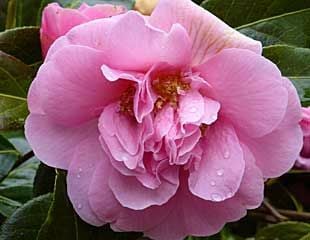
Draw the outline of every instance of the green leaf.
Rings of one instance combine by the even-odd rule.
[[[4,32],[0,33],[0,50],[15,57],[19,59],[27,64],[33,64],[42,60],[40,43],[39,32],[39,27],[19,27],[21,28],[16,28],[8,30]]]
[[[263,55],[275,63],[281,70],[282,74],[289,77],[304,76],[310,76],[310,49],[304,48],[299,48],[290,46],[282,45],[275,45],[273,46],[265,47],[263,51]]]
[[[309,234],[310,230],[310,224],[299,222],[285,222],[283,223],[275,224],[262,229],[257,232],[255,240],[276,240],[274,239],[281,240],[300,240],[304,237]]]
[[[28,88],[33,78],[34,72],[32,68],[12,56],[6,54],[0,51],[0,129],[12,129],[21,128],[23,124],[25,118],[28,114],[27,104],[26,99]]]
[[[310,59],[310,49],[306,48],[299,48],[290,46],[282,45],[275,45],[273,46],[269,46],[264,48],[263,55],[275,63],[280,69],[283,75],[288,77],[292,82],[295,86],[298,92],[301,102],[303,106],[310,106],[310,63],[309,65]]]
[[[290,79],[296,88],[302,104],[304,108],[310,106],[310,76],[305,76],[297,77],[291,76]]]
[[[55,190],[52,203],[48,213],[48,215],[38,234],[37,240],[52,240],[56,239],[61,240],[72,239],[77,239],[76,231],[75,218],[72,206],[67,196],[66,183],[65,185],[66,179],[66,175],[62,172],[58,172],[56,180]]]
[[[1,180],[6,176],[7,176],[9,172],[12,168],[20,155],[20,154],[10,142],[2,136],[0,134],[0,180]]]
[[[41,3],[46,1],[38,0],[8,0],[8,12],[7,29],[11,28],[27,26],[36,26],[38,17],[41,15]]]
[[[42,163],[40,163],[39,167],[36,173],[36,175],[34,181],[34,185],[33,192],[34,196],[37,196],[45,194],[51,192],[53,192],[54,188],[55,178],[56,172],[55,174],[55,169],[48,166]]]
[[[0,184],[0,195],[4,196],[13,200],[24,203],[31,199],[33,196],[33,184],[35,176],[39,163],[39,161],[34,157],[29,160],[12,171],[8,175]]]
[[[252,38],[262,42],[263,45],[266,46],[278,44],[285,44],[294,46],[298,47],[309,48],[310,46],[310,8],[307,9],[282,15],[262,20],[242,26],[237,28],[240,32]]]
[[[14,211],[21,206],[22,206],[22,204],[18,202],[12,200],[2,196],[0,196],[0,214],[1,214],[6,217],[8,217],[13,214]]]
[[[227,23],[233,27],[237,27],[246,24],[262,19],[268,18],[279,15],[307,8],[310,8],[310,1],[300,0],[255,0],[257,1],[251,0],[206,0],[200,5],[210,11]]]
[[[6,21],[7,4],[7,0],[4,0],[0,1],[0,31],[3,31],[5,29]]]
[[[310,233],[306,235],[299,240],[310,240]]]
[[[55,189],[54,193],[53,202],[49,210],[48,215],[45,222],[42,227],[38,235],[37,240],[55,240],[53,239],[62,240],[100,240],[104,239],[115,240],[132,240],[136,239],[142,235],[138,233],[115,233],[110,229],[108,225],[103,227],[99,228],[89,225],[81,220],[74,211],[70,201],[67,196],[66,181],[66,174],[62,171],[58,171],[57,173]]]
[[[40,228],[46,217],[52,198],[51,194],[47,194],[33,199],[25,204],[11,215],[2,226],[0,230],[0,240],[35,240],[38,232]]]
[[[128,8],[126,9],[132,9],[135,3],[135,0],[59,0],[56,2],[58,2],[63,6],[71,8],[76,8],[78,7],[84,2],[90,5],[101,4],[105,4],[122,5],[126,7]]]

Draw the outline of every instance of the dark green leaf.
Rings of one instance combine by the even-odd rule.
[[[275,45],[273,46],[265,47],[263,52],[264,56],[274,62],[280,69],[283,75],[287,76],[291,80],[295,86],[298,92],[301,101],[304,106],[310,106],[310,63],[309,65],[310,59],[310,49],[306,48],[298,48],[290,46],[282,45]]]
[[[8,30],[4,32],[0,33],[0,50],[15,57],[19,59],[27,64],[33,64],[42,60],[39,33],[39,28],[35,27],[23,27],[19,28],[16,28]]]
[[[9,141],[2,136],[0,134],[0,180],[2,180],[7,175],[14,165],[20,155],[20,154]]]
[[[266,46],[278,44],[285,44],[295,46],[297,47],[310,48],[310,9],[303,10],[266,19],[265,19],[252,23],[237,28],[240,32],[252,38],[262,42],[263,45]]]
[[[11,28],[27,26],[36,26],[37,22],[38,16],[41,15],[41,3],[46,1],[38,0],[8,0],[9,2],[9,18],[8,18],[10,23],[7,22],[7,28]]]
[[[32,200],[28,202],[20,208],[12,215],[6,221],[2,226],[0,230],[0,240],[35,240],[38,232],[40,228],[46,217],[52,198],[51,194],[46,194],[48,195],[43,195]]]
[[[310,76],[299,77],[295,77],[291,76],[290,79],[296,88],[302,104],[305,108],[306,107],[310,106]]]
[[[7,4],[7,0],[1,0],[0,3],[0,31],[3,31],[5,29],[6,21]]]
[[[0,129],[14,129],[22,127],[25,118],[28,114],[26,99],[28,88],[32,79],[34,74],[33,69],[19,60],[0,51]],[[0,39],[1,42],[1,36]]]
[[[310,49],[304,48],[299,48],[283,45],[274,45],[276,46],[264,47],[263,55],[275,63],[281,70],[282,74],[289,77],[304,76],[310,76]]]
[[[233,27],[237,27],[246,24],[259,20],[303,9],[310,7],[310,1],[306,0],[255,0],[257,1],[251,0],[205,0],[201,5],[213,13],[220,18]]]
[[[34,196],[37,196],[45,194],[51,192],[53,192],[54,188],[55,178],[55,169],[48,166],[42,163],[40,163],[39,167],[36,174],[34,182],[34,188],[33,190]]]
[[[100,4],[104,4],[106,3],[116,5],[122,5],[127,7],[127,9],[132,9],[134,5],[135,1],[136,0],[58,0],[57,2],[66,7],[75,8],[79,7],[83,2],[84,2],[90,5]]]
[[[309,234],[310,230],[310,224],[308,224],[300,222],[283,222],[285,223],[281,223],[269,226],[260,230],[256,235],[256,240],[276,240],[274,239],[281,240],[301,240],[301,238],[305,237],[305,235]]]
[[[18,208],[22,205],[21,203],[17,202],[2,196],[0,196],[0,214],[1,214],[6,217],[8,217]]]
[[[114,240],[135,240],[142,235],[138,233],[114,233],[107,225],[103,227],[99,228],[89,225],[84,222],[78,217],[74,211],[70,202],[67,196],[66,183],[66,176],[64,172],[58,171],[56,179],[56,184],[54,193],[53,202],[49,211],[48,216],[38,235],[37,240],[68,240],[66,239],[75,240],[101,240],[105,239]]]
[[[33,185],[34,179],[39,163],[39,161],[34,157],[12,171],[9,174],[0,184],[0,195],[4,196],[13,200],[20,202],[25,202],[31,199],[33,195]]]

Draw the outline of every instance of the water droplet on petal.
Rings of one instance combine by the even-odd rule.
[[[80,202],[77,206],[78,209],[82,209],[82,204]]]
[[[211,181],[210,184],[211,186],[215,186],[216,184],[216,182],[215,181]]]
[[[224,152],[224,158],[227,159],[230,157],[230,152],[228,150]]]
[[[224,170],[222,169],[218,169],[220,170],[217,170],[216,174],[219,176],[223,176],[224,172]]]
[[[229,191],[226,196],[227,198],[231,198],[233,195],[233,193]]]
[[[128,161],[128,157],[126,155],[122,155],[121,157],[122,161]]]
[[[217,202],[222,201],[222,198],[220,194],[214,193],[212,195],[211,193],[211,198],[212,200]]]

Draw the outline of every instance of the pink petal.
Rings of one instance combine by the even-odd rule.
[[[135,210],[140,210],[144,209],[153,205],[161,205],[167,202],[176,192],[179,184],[178,179],[178,171],[174,171],[174,177],[173,182],[163,181],[159,187],[155,189],[146,188],[134,177],[125,176],[118,173],[119,172],[114,171],[111,176],[109,183],[109,185],[116,198],[122,206]]]
[[[71,28],[84,22],[86,22],[86,18],[77,10],[73,9],[66,9],[59,6],[58,3],[52,3],[47,6],[44,10],[42,14],[41,35],[41,40],[43,55],[45,56],[51,44],[59,37],[67,33]]]
[[[206,64],[202,65],[197,69],[205,80],[211,85],[214,93],[214,98],[221,103],[221,114],[232,121],[234,126],[238,129],[250,136],[257,137],[262,136],[269,133],[277,127],[282,120],[286,111],[288,94],[280,72],[276,66],[268,60],[248,50],[234,49],[225,49],[209,60]]]
[[[194,196],[190,192],[184,182],[184,184],[178,192],[178,195],[166,205],[172,205],[171,210],[167,212],[163,221],[151,229],[145,230],[145,235],[157,240],[178,240],[182,239],[188,235],[199,236],[209,236],[214,234],[221,230],[226,222],[231,221],[235,221],[244,216],[246,212],[244,207],[236,200],[232,199],[219,203],[210,202]]]
[[[89,193],[91,181],[96,168],[103,161],[107,161],[108,157],[104,153],[101,147],[99,140],[99,133],[97,129],[97,133],[89,137],[77,145],[73,158],[68,170],[67,181],[67,186],[68,195],[72,203],[75,210],[83,220],[91,224],[96,226],[100,226],[106,223],[106,222],[97,217],[95,213],[90,206],[88,193]]]
[[[70,128],[64,127],[55,123],[50,119],[44,115],[30,114],[27,119],[25,125],[25,134],[28,141],[36,156],[42,161],[46,164],[52,167],[63,169],[68,169],[69,165],[73,158],[73,154],[76,147],[79,143],[90,136],[97,133],[97,121],[92,121],[79,126]]]
[[[230,27],[209,12],[203,9],[191,1],[189,0],[161,0],[150,17],[149,22],[154,26],[164,30],[164,31],[169,32],[174,23],[179,23],[186,29],[190,36],[192,43],[192,65],[197,65],[202,63],[221,50],[228,48],[237,48],[248,49],[256,53],[261,54],[262,50],[262,46],[260,42],[251,39],[243,35]]]
[[[239,143],[239,140],[233,127],[227,123],[218,123],[210,127],[204,140],[201,144],[202,148],[204,151],[200,165],[198,169],[191,172],[189,178],[189,190],[195,195],[206,200],[209,200],[217,202],[230,198],[236,193],[240,185],[243,176],[245,165],[243,154],[243,152]]]
[[[240,199],[240,201],[244,203],[247,209],[254,209],[260,206],[263,200],[264,196],[264,179],[262,173],[259,168],[255,164],[255,159],[253,155],[248,148],[244,145],[242,145],[243,152],[245,161],[245,169],[243,177],[238,191],[236,197]]]
[[[89,21],[94,19],[105,18],[111,17],[126,12],[126,8],[122,6],[118,6],[110,4],[97,4],[93,6],[89,6],[86,4],[82,4],[80,8],[79,9],[80,11]]]
[[[76,27],[69,32],[67,36],[71,44],[75,44],[87,46],[104,51],[106,58],[106,64],[112,68],[117,69],[137,71],[146,71],[154,64],[160,62],[166,62],[174,66],[183,66],[189,64],[190,50],[190,41],[184,28],[180,25],[174,25],[168,34],[151,26],[146,22],[143,16],[134,11],[130,11],[125,14],[112,18],[93,21]]]
[[[300,123],[300,125],[303,131],[304,136],[310,136],[310,107],[306,107],[308,108],[302,108],[302,119]]]
[[[246,142],[245,142],[253,154],[256,160],[256,164],[261,170],[265,178],[270,178],[277,177],[288,171],[294,164],[299,155],[303,142],[303,135],[298,123],[301,117],[301,108],[296,90],[288,80],[284,82],[288,92],[288,104],[286,113],[282,121],[277,129],[269,134],[260,138],[250,139]]]
[[[100,52],[86,47],[78,46],[70,46],[64,48],[53,55],[49,61],[43,64],[39,71],[35,80],[36,87],[30,89],[30,96],[34,95],[38,97],[37,101],[41,102],[44,112],[55,121],[64,125],[76,125],[92,119],[98,116],[105,105],[118,98],[129,84],[125,81],[111,82],[106,80],[102,75],[100,68],[104,59],[104,55]],[[40,92],[37,93],[32,91]]]
[[[98,218],[102,221],[106,221],[110,222],[116,220],[118,216],[121,212],[123,208],[121,206],[114,196],[108,185],[108,183],[111,173],[111,169],[113,168],[109,162],[105,159],[97,165],[92,177],[91,183],[89,187],[88,196],[89,203],[92,209],[97,215]]]
[[[174,110],[173,108],[169,106],[166,106],[158,112],[155,117],[154,124],[155,136],[157,141],[161,140],[162,138],[166,136],[172,127],[172,126],[174,123]]]
[[[179,110],[180,120],[181,124],[194,123],[198,121],[203,117],[204,111],[204,99],[201,94],[197,91],[191,91],[182,96],[180,96],[180,103]]]

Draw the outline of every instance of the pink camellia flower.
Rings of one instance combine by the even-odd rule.
[[[69,30],[75,26],[88,22],[92,20],[101,18],[105,18],[120,14],[125,12],[127,10],[122,6],[116,6],[108,4],[98,4],[93,6],[89,6],[84,3],[77,9],[62,8],[56,3],[49,4],[44,10],[42,17],[42,23],[41,27],[40,32],[41,43],[43,56],[45,56],[49,48],[52,44],[57,38],[66,34]]]
[[[296,167],[307,170],[310,170],[310,107],[306,108],[303,108],[302,111],[302,120],[300,123],[303,133],[303,147],[299,157],[298,158],[296,163]]]
[[[80,217],[90,224],[98,226],[109,223],[115,231],[140,231],[152,239],[179,240],[188,235],[202,236],[211,235],[219,231],[225,223],[238,220],[245,215],[247,210],[258,207],[263,199],[264,179],[280,176],[292,167],[302,147],[302,133],[299,123],[301,116],[301,108],[296,90],[273,63],[261,56],[261,44],[240,34],[208,12],[188,0],[161,0],[150,17],[145,17],[134,11],[109,18],[95,20],[75,27],[53,44],[31,87],[28,97],[29,108],[31,113],[26,122],[26,135],[37,157],[50,166],[68,170],[67,181],[70,200]]]

